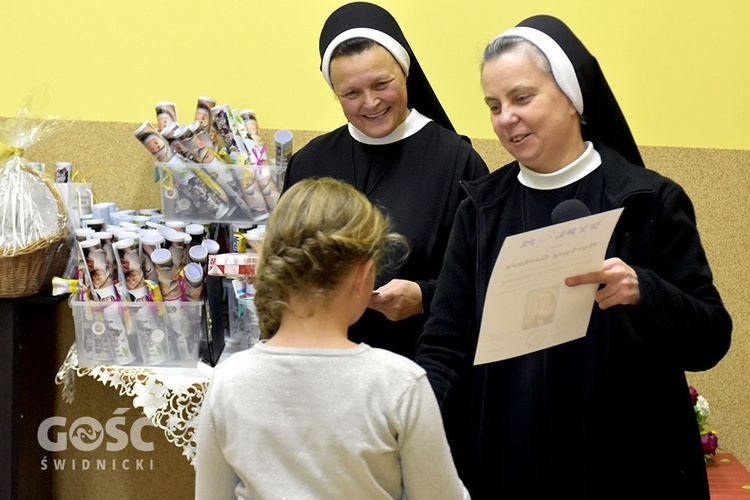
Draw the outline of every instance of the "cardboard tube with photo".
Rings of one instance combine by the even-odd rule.
[[[160,248],[153,251],[151,255],[151,259],[154,265],[157,275],[158,282],[164,301],[170,301],[181,300],[182,297],[179,279],[179,273],[180,269],[175,269],[172,252],[165,248]]]
[[[241,193],[249,209],[253,221],[262,221],[267,219],[269,215],[268,208],[254,172],[246,169],[240,169],[236,172],[232,172],[233,175],[239,175],[243,178],[238,179]],[[244,148],[235,139],[235,134],[231,126],[231,118],[228,111],[228,105],[215,107],[212,111],[215,128],[228,155],[239,165],[245,165],[249,160],[246,151],[243,155]]]
[[[134,135],[150,153],[154,156],[157,161],[164,163],[168,163],[174,159],[177,155],[169,143],[150,122],[146,121],[134,132]],[[178,166],[183,162],[179,161],[175,166]]]
[[[196,111],[193,119],[199,122],[202,129],[209,133],[212,125],[212,115],[211,110],[216,106],[217,102],[215,99],[205,96],[199,96],[197,100]]]
[[[188,252],[188,257],[189,263],[196,263],[200,265],[203,271],[204,278],[207,272],[208,256],[208,248],[202,245],[203,244],[199,244],[191,247]]]
[[[108,231],[98,231],[100,232],[95,232],[92,238],[98,238],[107,257],[108,264],[114,269],[115,269],[116,260],[113,245],[115,241],[114,234]]]
[[[160,129],[160,133],[162,136],[164,138],[171,143],[171,142],[174,137],[174,132],[178,129],[180,125],[176,122],[171,122],[165,127]]]
[[[85,270],[86,276],[85,282],[91,291],[92,299],[99,301],[117,301],[117,296],[114,284],[114,269],[108,262],[107,256],[99,239],[91,238],[77,243],[86,264]]]
[[[183,268],[183,273],[185,280],[185,290],[184,295],[186,301],[195,302],[201,301],[203,298],[204,273],[202,265],[195,262],[191,262]]]
[[[280,195],[280,187],[277,174],[275,171],[275,167],[270,167],[264,164],[255,167],[257,175],[258,183],[267,206],[269,213],[272,212],[278,202]]]
[[[196,128],[193,123],[198,123],[194,122],[188,126],[196,137],[196,144],[203,145],[210,155],[208,159],[211,161],[206,161],[203,163],[217,163],[213,160],[218,160],[216,153],[217,146],[208,131],[204,130],[200,127]]]
[[[221,247],[217,241],[213,239],[209,238],[204,238],[201,244],[203,246],[207,249],[209,255],[213,255],[218,254],[221,249]]]
[[[168,141],[177,154],[187,162],[192,163],[198,163],[199,161],[195,156],[178,137],[176,137],[177,132],[185,128],[184,126],[180,126],[175,122],[171,123],[161,132],[163,137]]]
[[[257,175],[253,167],[248,166],[237,170],[242,177],[240,183],[242,187],[242,192],[246,201],[250,207],[252,214],[252,220],[256,223],[262,223],[268,219],[269,215],[269,208],[267,203]]]
[[[191,235],[192,239],[191,246],[200,245],[200,244],[205,236],[205,229],[204,225],[195,223],[191,223],[186,225],[185,230],[186,233]]]
[[[162,163],[174,180],[173,184],[184,186],[184,191],[192,202],[197,206],[206,209],[214,219],[220,219],[229,213],[230,208],[226,200],[222,198],[214,186],[210,187],[201,179],[182,161],[168,142],[154,128],[147,120],[134,132],[134,136],[149,150],[158,162]],[[164,190],[164,184],[169,179],[162,179]]]
[[[164,248],[168,249],[172,256],[172,261],[177,273],[188,263],[188,245],[185,244],[185,233],[180,231],[175,231],[165,236]]]
[[[142,267],[144,274],[144,278],[156,284],[159,283],[156,269],[151,259],[152,252],[158,248],[162,248],[165,240],[163,235],[158,234],[156,235],[147,235],[142,237],[140,243],[141,253],[140,251]]]
[[[251,208],[246,201],[241,188],[229,167],[225,167],[223,163],[212,149],[204,148],[208,155],[202,158],[203,167],[196,167],[196,174],[200,176],[206,183],[213,182],[217,182],[219,187],[228,201],[234,205],[231,209],[239,208],[247,217],[252,218],[253,214]],[[202,146],[207,139],[207,134],[201,130],[197,121],[192,123],[187,127],[187,131],[183,132],[183,136],[191,138],[189,143],[196,147]],[[230,210],[229,214],[234,213]]]
[[[129,238],[118,241],[114,245],[122,273],[127,289],[130,300],[134,302],[147,302],[149,290],[146,284],[140,255],[139,246],[134,239]]]
[[[212,122],[214,127],[218,126],[217,125],[217,114],[223,115],[227,121],[227,125],[230,129],[233,136],[241,135],[238,128],[238,123],[235,119],[233,112],[228,104],[223,104],[225,105],[215,106],[212,110]],[[241,121],[238,116],[237,120]],[[220,129],[216,128],[217,132]]]
[[[169,101],[163,101],[156,104],[155,107],[157,119],[157,123],[159,130],[163,130],[171,123],[178,123],[176,103]]]
[[[233,127],[230,114],[231,112],[228,105],[217,106],[212,109],[212,125],[217,135],[219,146],[226,150],[227,154],[237,156],[240,152],[239,147],[235,139],[236,131]],[[244,158],[240,158],[240,163],[244,163]]]
[[[286,168],[288,165],[293,153],[293,133],[289,130],[279,130],[274,134],[275,150],[275,154],[276,166],[282,168]]]
[[[219,165],[213,166],[214,165],[205,167],[216,179],[221,186],[231,202],[250,220],[254,218],[254,212],[252,208],[248,203],[243,191],[242,187],[233,174],[232,169],[236,167],[228,167]]]
[[[188,152],[192,158],[194,163],[210,163],[212,158],[209,147],[205,146],[204,143],[199,140],[189,125],[182,125],[177,128],[173,134],[171,142],[173,143],[176,141],[180,143]]]
[[[106,254],[108,266],[113,270],[113,278],[115,282],[116,293],[118,298],[122,300],[123,298],[127,296],[127,290],[123,282],[122,285],[117,278],[115,280],[118,269],[115,253],[113,246],[115,241],[113,233],[108,231],[102,231],[94,233],[93,238],[98,239],[101,243],[102,248]]]
[[[78,262],[77,271],[78,272],[77,276],[79,283],[84,284],[90,283],[86,279],[87,274],[85,258],[77,243],[88,239],[93,236],[96,232],[93,228],[79,228],[74,231],[76,241],[75,250]]]
[[[240,111],[240,116],[251,139],[253,139],[253,135],[259,135],[260,133],[259,127],[256,116],[254,110],[248,109]]]

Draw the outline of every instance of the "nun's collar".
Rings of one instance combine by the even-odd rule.
[[[567,186],[583,178],[598,168],[601,164],[601,158],[598,152],[594,148],[592,142],[586,141],[586,147],[582,155],[568,165],[557,171],[545,174],[539,173],[523,165],[519,162],[520,171],[517,177],[520,183],[525,186],[533,189],[544,190],[552,190]]]
[[[373,138],[363,133],[350,123],[348,125],[348,130],[353,139],[361,143],[371,145],[382,145],[394,143],[409,137],[417,133],[432,120],[418,112],[416,109],[411,109],[410,113],[404,122],[399,125],[396,129],[386,136],[381,138]]]

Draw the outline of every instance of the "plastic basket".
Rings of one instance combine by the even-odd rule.
[[[79,366],[110,365],[145,366],[174,366],[195,367],[199,359],[200,343],[205,336],[205,320],[203,302],[174,301],[170,302],[93,302],[72,301]]]
[[[160,185],[162,212],[166,219],[187,220],[198,223],[241,223],[264,224],[273,210],[283,187],[283,183],[286,167],[276,167],[272,161],[260,166],[212,164],[191,164],[181,163],[175,164],[156,162],[155,166],[157,170]]]

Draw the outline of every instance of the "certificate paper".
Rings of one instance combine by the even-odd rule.
[[[503,244],[491,275],[487,293],[474,363],[476,365],[512,358],[547,348],[585,336],[599,285],[592,284],[569,287],[563,281],[568,277],[601,270],[608,244],[623,208],[613,210],[561,223],[507,237]]]

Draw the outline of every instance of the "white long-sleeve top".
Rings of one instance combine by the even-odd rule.
[[[423,369],[407,358],[362,343],[351,349],[320,349],[276,347],[259,343],[251,349],[234,354],[216,367],[201,410],[197,433],[196,476],[196,499],[246,498],[251,499],[468,499],[469,495],[458,476],[451,457],[436,399]]]

